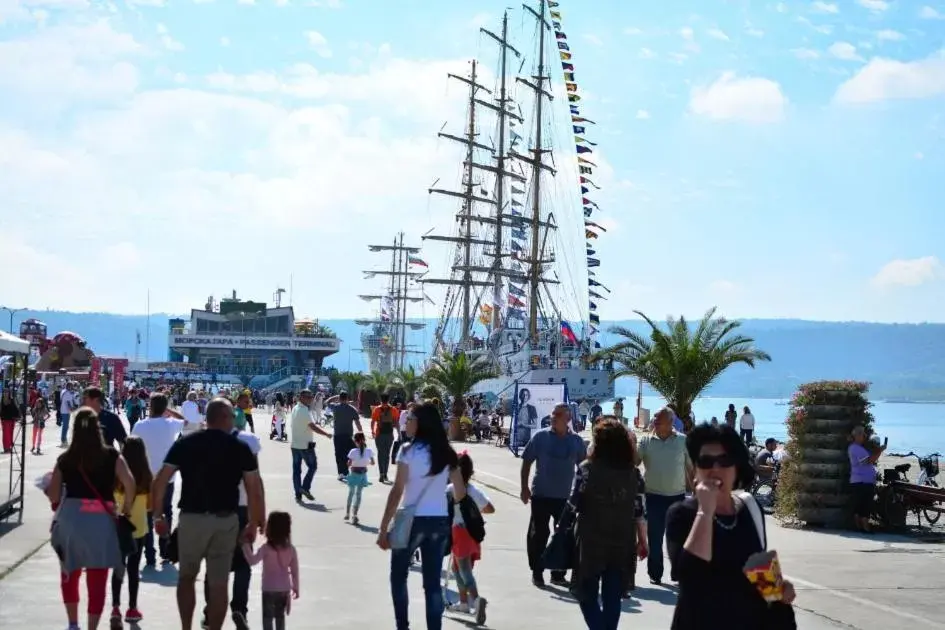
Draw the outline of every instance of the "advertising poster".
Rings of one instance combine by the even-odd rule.
[[[89,385],[95,385],[98,381],[101,374],[102,366],[102,359],[96,357],[91,360],[91,364],[89,376]]]
[[[541,428],[549,426],[551,413],[556,404],[566,402],[565,384],[542,384],[522,383],[516,385],[512,413],[512,419],[510,431],[510,448],[517,454],[529,441],[533,433]]]

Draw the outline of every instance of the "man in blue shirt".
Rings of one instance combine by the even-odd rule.
[[[82,404],[91,408],[97,413],[104,441],[107,446],[114,446],[120,449],[127,437],[127,433],[123,424],[116,414],[104,408],[105,397],[103,392],[99,387],[91,386],[84,390],[82,398]]]
[[[582,438],[570,430],[570,410],[568,404],[562,403],[555,406],[551,416],[551,426],[534,432],[522,453],[521,484],[521,499],[524,504],[531,504],[531,515],[527,537],[527,552],[534,586],[545,586],[541,559],[550,537],[549,520],[557,525],[571,491],[576,468],[586,457],[586,444]],[[561,586],[568,585],[564,572],[552,571],[550,583]],[[529,481],[532,463],[536,464],[535,476]]]

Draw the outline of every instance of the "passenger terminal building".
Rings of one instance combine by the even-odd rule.
[[[293,308],[279,305],[269,308],[266,303],[238,300],[234,291],[232,297],[223,299],[217,304],[210,298],[203,310],[193,309],[189,322],[183,319],[170,319],[168,361],[192,363],[195,370],[216,375],[235,375],[245,381],[249,376],[251,385],[261,387],[271,386],[290,377],[320,372],[324,358],[338,352],[340,344],[334,333],[310,319],[296,319]]]

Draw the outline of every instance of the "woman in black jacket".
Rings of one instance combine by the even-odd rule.
[[[679,592],[672,625],[673,630],[715,630],[719,628],[737,628],[741,630],[781,630],[795,627],[793,610],[789,605],[794,599],[794,587],[786,582],[783,602],[769,605],[744,575],[743,568],[750,555],[767,548],[763,514],[749,493],[744,491],[753,481],[755,474],[747,447],[732,427],[703,424],[693,429],[686,437],[687,452],[696,470],[696,495],[671,506],[667,514],[667,546],[679,580]]]

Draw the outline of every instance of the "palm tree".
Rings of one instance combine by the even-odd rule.
[[[378,395],[387,393],[394,381],[394,379],[390,373],[382,373],[378,371],[373,371],[367,375],[361,385],[363,390],[373,392]]]
[[[677,414],[684,422],[688,422],[693,404],[697,397],[731,365],[742,363],[754,368],[756,362],[772,360],[769,354],[754,347],[754,339],[735,333],[741,323],[714,316],[717,311],[715,307],[707,311],[693,331],[685,318],[668,317],[664,326],[658,324],[641,312],[635,311],[650,327],[648,338],[625,327],[613,327],[610,332],[624,339],[598,353],[597,358],[613,360],[618,367],[613,377],[631,376],[640,378],[665,398],[676,410]]]
[[[358,372],[345,371],[339,374],[339,382],[343,385],[343,389],[353,398],[357,396],[358,391],[360,390],[365,379],[364,375]]]
[[[459,427],[459,420],[465,410],[465,397],[477,384],[495,376],[494,368],[488,360],[483,357],[470,357],[464,352],[460,351],[453,354],[445,353],[433,359],[424,375],[425,380],[430,384],[435,386],[444,394],[452,398],[450,423],[453,436],[457,435]]]
[[[397,370],[393,373],[393,381],[396,386],[403,390],[405,400],[409,401],[413,400],[417,391],[423,386],[424,380],[423,375],[417,373],[413,366],[410,366],[405,369]]]

